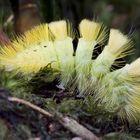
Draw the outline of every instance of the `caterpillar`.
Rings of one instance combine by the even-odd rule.
[[[0,66],[5,68],[5,70],[10,71],[16,70],[16,71],[25,75],[33,75],[39,72],[40,69],[45,68],[49,64],[51,64],[51,68],[59,71],[60,75],[58,80],[60,85],[67,89],[72,90],[78,89],[79,95],[83,96],[87,96],[92,95],[96,103],[104,107],[108,111],[112,111],[117,112],[118,117],[122,119],[127,119],[129,122],[134,121],[139,121],[140,119],[140,58],[131,63],[126,65],[120,69],[111,71],[111,67],[115,62],[115,60],[119,59],[131,54],[133,50],[133,43],[130,37],[122,33],[116,29],[110,29],[110,31],[101,23],[86,19],[84,19],[79,23],[79,28],[80,36],[78,37],[75,30],[72,28],[72,24],[68,21],[62,20],[44,24],[35,27],[29,31],[25,32],[23,35],[19,36],[8,45],[3,45],[0,49]],[[102,52],[98,56],[97,58],[93,59],[93,51],[97,51],[96,48],[101,46],[98,44],[103,44],[107,42]],[[76,51],[74,51],[73,44],[73,40],[77,37],[78,39],[78,43]],[[120,65],[117,62],[116,65]]]

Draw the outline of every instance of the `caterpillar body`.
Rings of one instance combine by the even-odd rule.
[[[41,69],[45,67],[49,64],[51,64],[51,67],[60,71],[60,76],[59,81],[62,86],[70,90],[78,89],[80,95],[89,96],[87,95],[92,94],[95,101],[109,111],[117,111],[117,115],[121,118],[130,121],[139,121],[140,119],[140,63],[140,58],[131,63],[126,65],[122,68],[111,72],[110,69],[112,65],[116,59],[122,58],[132,53],[133,48],[133,44],[130,38],[123,34],[117,29],[111,29],[109,34],[107,28],[103,24],[88,20],[84,18],[79,25],[80,36],[78,40],[78,43],[75,55],[73,55],[74,51],[72,42],[75,37],[75,32],[70,23],[64,20],[60,21],[52,22],[48,24],[42,24],[25,33],[25,34],[18,37],[8,45],[4,45],[0,50],[0,63],[1,67],[5,67],[6,70],[16,70],[24,75],[30,75],[35,74]],[[96,59],[92,59],[93,57],[93,50],[96,51],[95,46],[103,43],[108,40],[108,42],[101,53]]]

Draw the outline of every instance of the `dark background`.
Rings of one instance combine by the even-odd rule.
[[[19,77],[15,74],[6,72],[0,69],[0,140],[37,140],[35,139],[29,139],[35,137],[39,138],[38,140],[65,140],[69,138],[70,140],[75,136],[70,132],[65,129],[59,124],[57,122],[46,117],[41,116],[40,114],[25,106],[10,103],[5,100],[7,96],[11,95],[15,97],[21,98],[31,102],[47,110],[51,111],[51,108],[55,108],[56,110],[74,118],[81,124],[96,134],[99,134],[99,136],[109,136],[114,138],[112,139],[108,138],[104,140],[132,140],[134,138],[129,138],[129,136],[133,136],[139,138],[136,140],[139,140],[140,136],[140,125],[130,124],[129,126],[128,122],[120,122],[120,120],[116,118],[111,118],[112,114],[105,113],[101,108],[97,109],[93,98],[89,98],[87,103],[83,104],[83,99],[71,99],[67,97],[63,92],[59,96],[52,99],[53,94],[60,93],[54,90],[52,85],[52,90],[47,89],[50,85],[46,86],[46,79],[52,74],[45,72],[46,75],[41,77],[42,73],[40,72],[27,83],[24,78],[23,83],[21,78],[19,82]],[[133,60],[140,56],[140,0],[0,0],[0,43],[6,43],[15,36],[13,34],[21,34],[30,29],[34,26],[44,22],[50,22],[55,20],[68,19],[72,22],[74,27],[77,28],[80,21],[84,18],[95,19],[95,20],[103,22],[106,26],[120,29],[123,32],[127,34],[133,38],[135,45],[135,50],[133,55],[129,57],[129,61]],[[56,83],[51,84],[55,86],[56,86]],[[2,89],[4,89],[11,91],[9,92]],[[111,133],[114,134],[107,135]],[[66,99],[62,99],[66,97]]]

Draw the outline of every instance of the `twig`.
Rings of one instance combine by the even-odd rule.
[[[94,134],[86,128],[73,119],[69,117],[66,116],[65,118],[62,114],[58,113],[56,113],[56,118],[58,119],[59,123],[60,123],[66,128],[72,132],[72,133],[77,135],[84,139],[85,140],[102,140],[99,138]]]
[[[55,112],[55,114],[54,115],[39,107],[38,106],[31,103],[22,99],[21,99],[14,97],[8,97],[8,99],[9,101],[18,103],[23,104],[35,110],[48,117],[50,117],[56,119],[57,119],[57,121],[67,129],[72,132],[72,133],[77,135],[84,139],[85,140],[102,140],[99,138],[94,134],[86,128],[78,123],[78,122],[73,119],[69,117],[64,117],[61,113]]]
[[[39,112],[42,114],[44,114],[44,115],[49,117],[53,117],[53,115],[45,110],[29,102],[22,99],[21,99],[14,97],[8,97],[8,100],[13,102],[17,102],[18,103],[23,104]]]

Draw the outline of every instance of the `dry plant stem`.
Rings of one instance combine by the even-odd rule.
[[[62,125],[70,131],[75,134],[79,136],[85,140],[101,140],[101,139],[97,137],[97,136],[87,129],[81,125],[76,121],[73,119],[69,117],[64,117],[61,113],[55,112],[55,115],[54,115],[39,107],[29,102],[22,99],[21,99],[14,97],[8,97],[8,99],[9,101],[18,103],[23,104],[35,110],[48,117],[54,118],[58,120],[61,125]]]
[[[22,99],[21,99],[14,97],[8,97],[8,100],[12,102],[16,102],[22,104],[23,104],[39,112],[44,115],[49,117],[53,117],[53,115],[45,110],[29,102]]]
[[[94,134],[86,128],[84,127],[76,121],[73,119],[69,117],[65,116],[61,115],[63,114],[57,113],[55,114],[57,119],[58,119],[59,123],[63,124],[62,125],[73,133],[79,136],[85,140],[102,140],[99,138]]]

